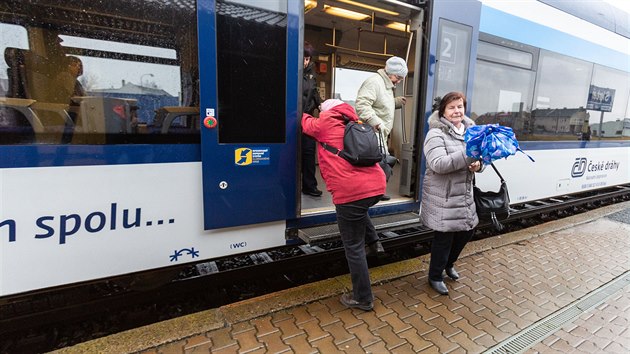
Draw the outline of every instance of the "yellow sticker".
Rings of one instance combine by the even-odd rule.
[[[237,148],[239,149],[235,149],[235,164],[238,165],[242,166],[249,165],[251,164],[253,160],[252,155],[253,157],[252,149],[248,148]]]

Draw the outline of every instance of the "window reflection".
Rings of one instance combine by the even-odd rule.
[[[530,70],[519,69],[511,66],[493,64],[478,60],[476,67],[476,76],[474,87],[475,94],[471,105],[473,109],[472,118],[476,120],[477,124],[492,124],[497,123],[512,128],[519,137],[529,134],[530,130],[529,124],[532,96],[534,87],[535,73]]]
[[[85,0],[77,2],[74,10],[62,1],[49,1],[44,5],[30,4],[27,13],[21,11],[5,16],[0,24],[0,47],[3,51],[5,69],[0,71],[0,135],[4,144],[38,143],[51,144],[194,143],[199,141],[198,73],[196,23],[196,6],[193,1],[177,4],[170,1],[122,1],[96,2]],[[17,25],[26,22],[31,23],[27,28]]]
[[[629,104],[630,80],[630,74],[622,71],[595,64],[594,66],[592,84],[598,87],[615,89],[615,94],[613,101],[612,109],[610,112],[588,111],[591,118],[587,123],[589,129],[595,137],[609,138],[630,137],[630,108]]]
[[[512,65],[527,69],[532,69],[533,55],[534,54],[505,47],[485,42],[479,42],[477,49],[477,55],[479,59],[488,59],[510,65]]]
[[[629,110],[628,106],[630,87],[630,77],[628,73],[545,50],[524,46],[530,53],[513,56],[517,51],[510,48],[500,49],[498,44],[486,43],[482,41],[477,61],[473,96],[471,101],[472,117],[479,124],[499,124],[513,128],[519,140],[590,140],[593,136],[607,138],[621,138],[630,134],[624,126],[630,127]],[[586,109],[590,85],[614,89],[616,93],[612,111],[604,113]],[[528,70],[528,54],[532,55],[532,68]]]
[[[581,135],[583,121],[587,119],[585,110],[592,71],[593,64],[585,61],[552,52],[541,50],[539,61],[537,84],[531,121],[532,129],[532,135],[539,140],[546,140],[550,138],[556,140],[574,140]]]

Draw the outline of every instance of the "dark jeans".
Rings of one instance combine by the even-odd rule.
[[[335,205],[338,225],[351,277],[353,289],[353,299],[359,302],[372,302],[373,300],[365,251],[365,244],[374,242],[378,240],[378,236],[374,227],[368,214],[368,209],[380,200],[380,195],[343,204]]]
[[[429,279],[435,281],[443,281],[442,273],[447,268],[453,267],[466,244],[470,241],[474,233],[474,229],[469,231],[449,232],[442,232],[434,231],[434,237],[431,248],[431,254],[429,270]]]
[[[315,165],[315,160],[316,144],[315,140],[306,134],[302,134],[302,145],[301,149],[302,165],[301,171],[302,173],[302,191],[315,191],[317,188],[317,181],[315,175],[316,170]]]

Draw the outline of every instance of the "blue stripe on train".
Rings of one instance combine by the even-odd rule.
[[[201,161],[200,148],[199,144],[176,144],[172,145],[162,144],[152,145],[146,144],[140,145],[27,145],[0,146],[0,168],[14,168],[60,166],[110,165],[158,163],[187,162]]]

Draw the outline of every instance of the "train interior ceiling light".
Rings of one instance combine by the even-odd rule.
[[[317,1],[315,0],[305,0],[305,7],[304,12],[305,14],[317,7]]]
[[[406,24],[399,22],[392,22],[387,24],[386,23],[385,27],[396,30],[404,32],[409,32],[407,24]]]
[[[371,18],[371,16],[366,14],[345,9],[328,5],[324,5],[323,10],[327,13],[331,15],[340,17],[352,20],[360,21],[365,20]]]
[[[401,14],[400,13],[393,11],[388,10],[374,6],[369,5],[357,2],[358,1],[348,0],[336,0],[339,2],[346,4],[364,8],[370,10],[384,13],[393,16],[398,16]]]

